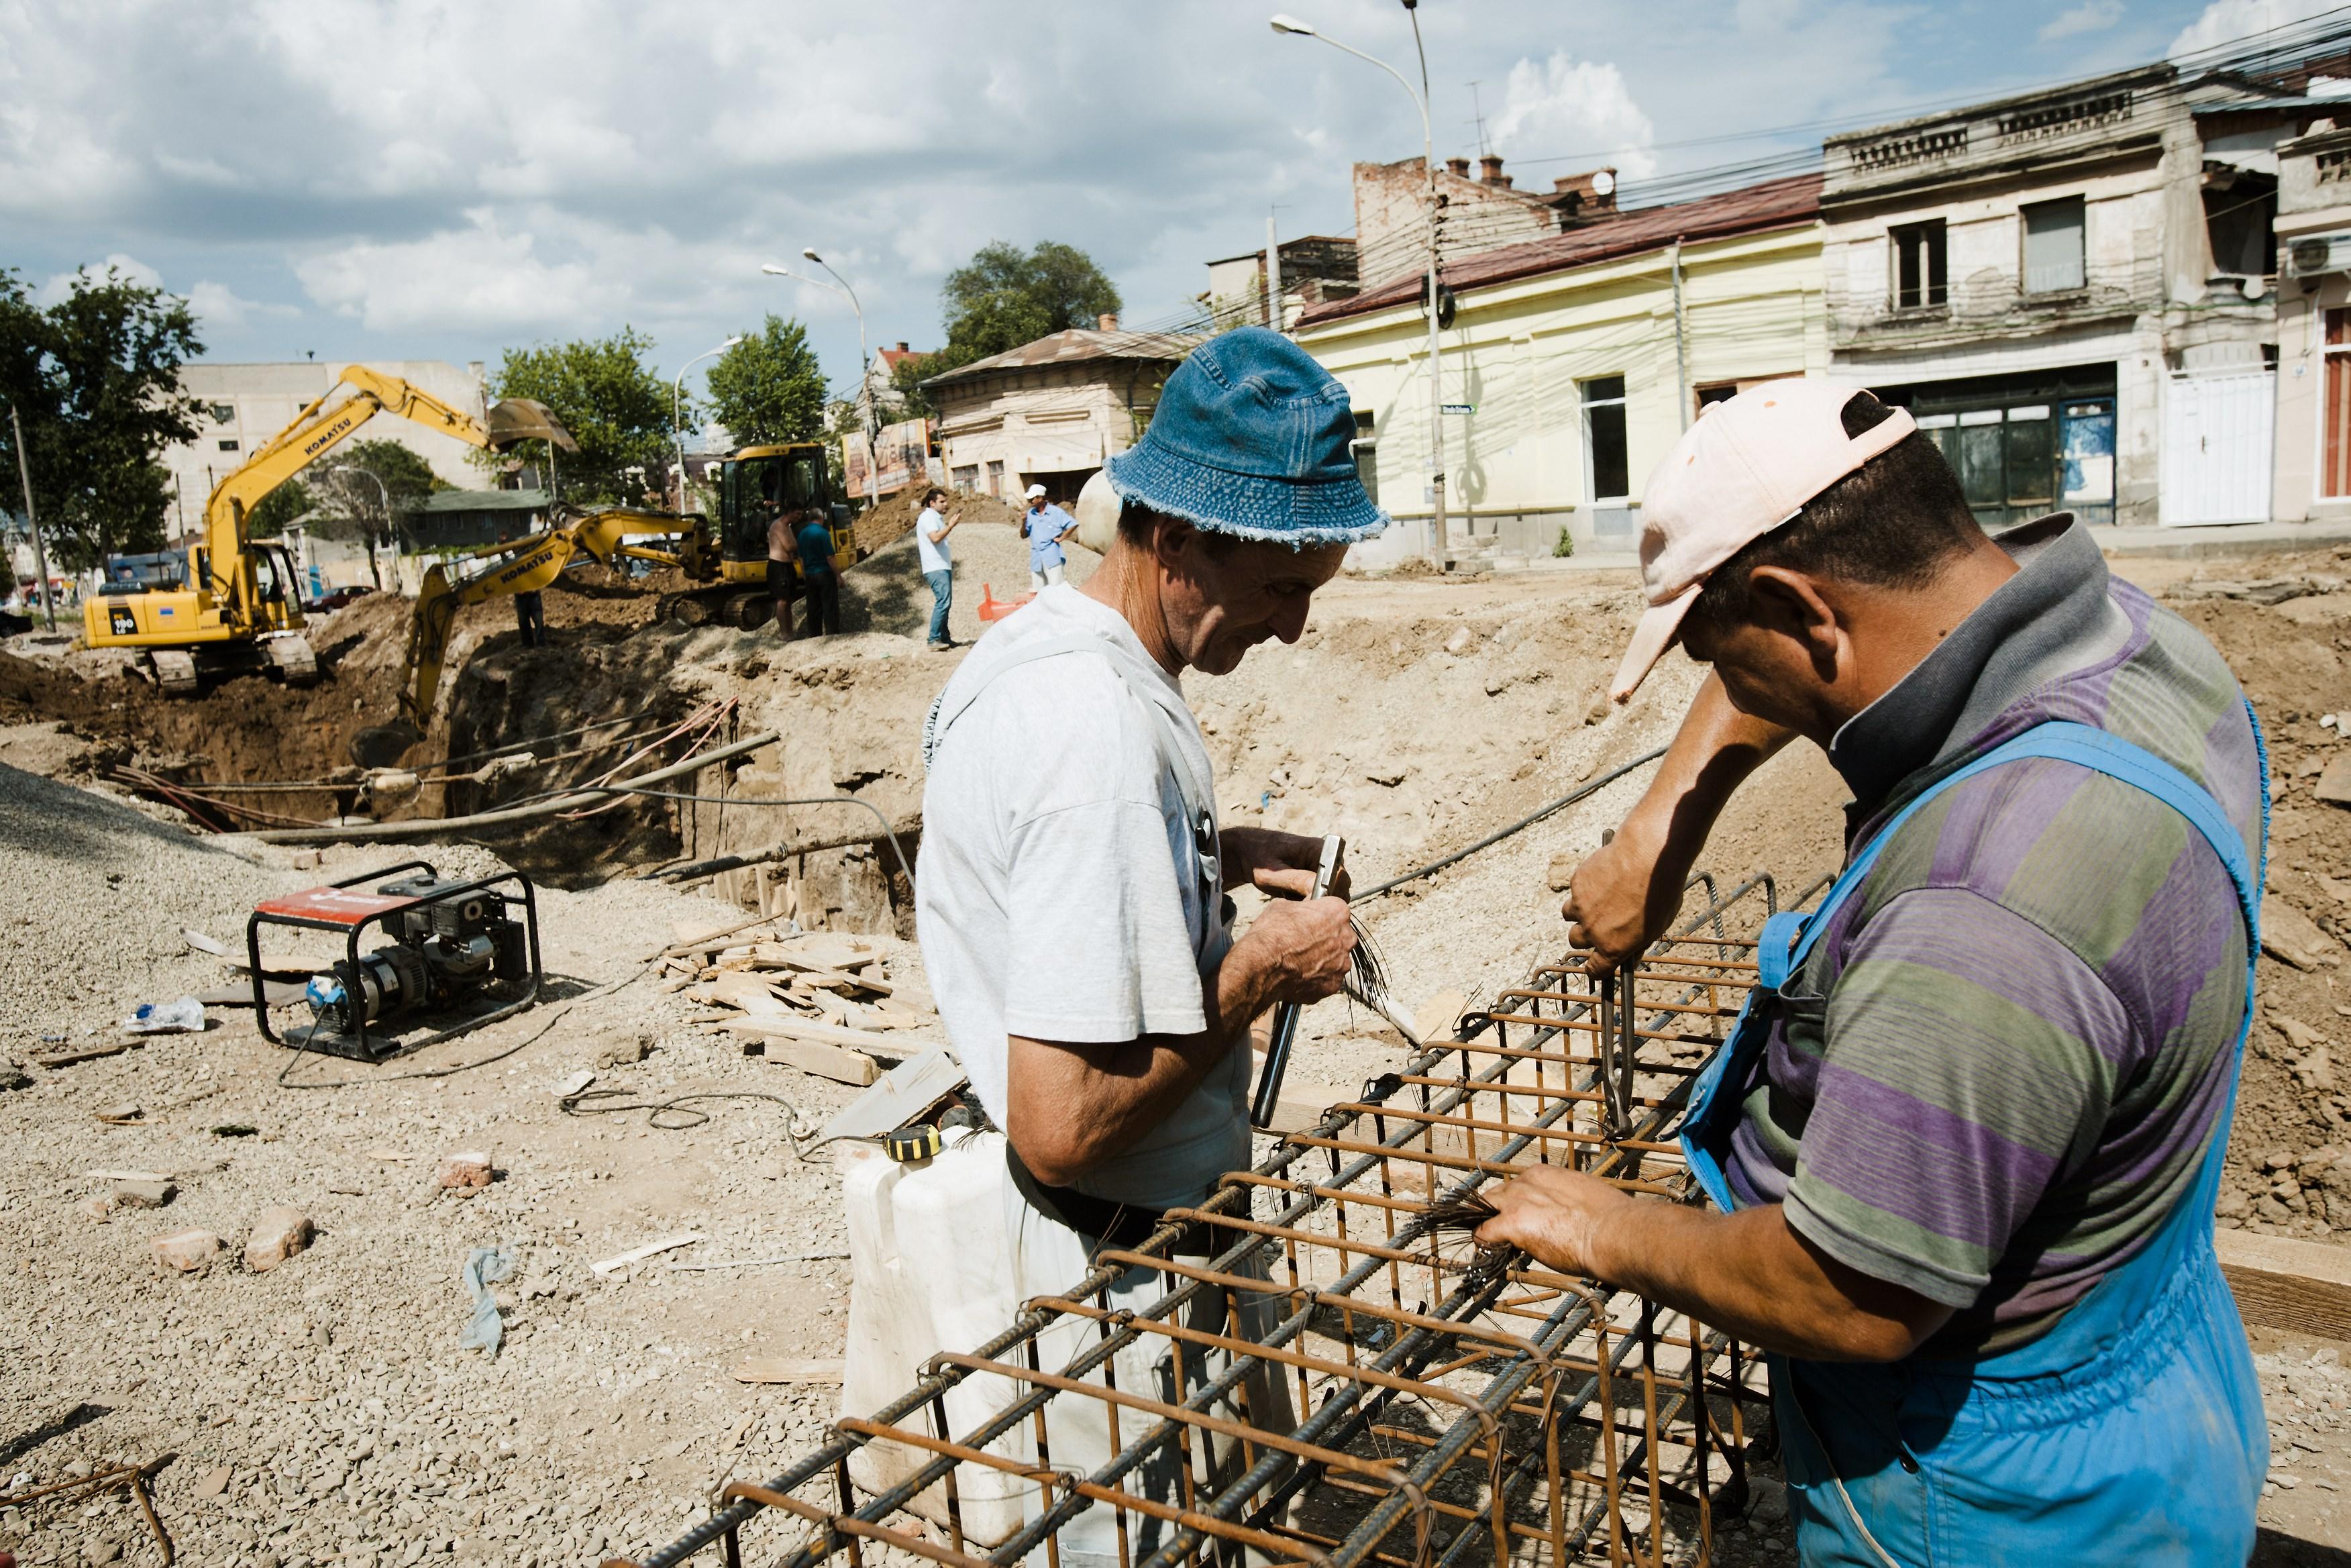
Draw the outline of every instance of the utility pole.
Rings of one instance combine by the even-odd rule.
[[[1277,332],[1284,331],[1281,277],[1274,214],[1269,210],[1265,259],[1267,327]]]
[[[33,545],[37,574],[47,627],[50,632],[56,631],[56,615],[43,538],[37,517],[29,478],[28,462],[17,408],[12,400],[10,412],[12,430],[24,499],[26,521]]]
[[[1443,430],[1439,314],[1441,214],[1428,109],[1429,92],[1426,55],[1417,19],[1417,0],[1402,0],[1411,19],[1421,77],[1420,102],[1424,125],[1424,165],[1428,211],[1428,264],[1426,303],[1430,367],[1429,394],[1431,486],[1433,511],[1429,558],[1442,570],[1450,556],[1446,499],[1445,450]]]
[[[1438,303],[1440,207],[1436,178],[1426,56],[1417,22],[1417,0],[1402,0],[1411,20],[1421,68],[1421,87],[1416,93],[1403,74],[1384,61],[1345,44],[1286,14],[1276,14],[1269,21],[1278,35],[1315,37],[1386,72],[1413,98],[1424,125],[1424,163],[1428,225],[1428,264],[1426,285],[1429,360],[1429,464],[1433,508],[1433,537],[1428,540],[1426,557],[1441,570],[1448,555],[1446,508]]]
[[[1692,420],[1691,392],[1687,374],[1686,318],[1681,262],[1682,241],[1678,236],[1668,247],[1674,315],[1677,382],[1680,408],[1680,428],[1686,431]]]

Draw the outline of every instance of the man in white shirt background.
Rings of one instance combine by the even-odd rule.
[[[925,494],[924,508],[915,524],[920,569],[934,596],[934,609],[930,623],[928,646],[939,652],[956,647],[949,633],[949,617],[952,597],[952,556],[946,538],[961,521],[960,511],[943,513],[941,508],[949,497],[946,490],[935,486]]]

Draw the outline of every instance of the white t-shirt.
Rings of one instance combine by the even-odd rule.
[[[940,713],[954,716],[937,742],[926,782],[916,884],[918,936],[949,1041],[992,1118],[1007,1122],[1007,1035],[1074,1044],[1120,1044],[1148,1034],[1194,1035],[1207,1026],[1203,987],[1230,946],[1211,861],[1206,864],[1161,737],[1170,740],[1193,779],[1213,784],[1206,745],[1174,679],[1148,655],[1123,617],[1068,584],[1049,588],[984,636],[948,684]],[[1249,1164],[1249,1054],[1246,1035],[1158,1127],[1076,1185],[1093,1197],[1157,1208],[1200,1201],[1218,1176]],[[1089,651],[1035,659],[987,676],[1025,646],[1081,635],[1097,639],[1129,678]]]
[[[942,514],[935,508],[925,507],[918,517],[915,527],[920,569],[925,574],[951,570],[951,552],[943,536],[946,526]]]

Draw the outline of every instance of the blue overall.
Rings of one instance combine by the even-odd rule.
[[[2268,1461],[2267,1428],[2246,1338],[2212,1247],[2212,1220],[2236,1090],[2232,1067],[2231,1092],[2194,1181],[2143,1249],[2104,1277],[2041,1337],[2015,1350],[1976,1360],[1847,1364],[1770,1356],[1772,1391],[1801,1559],[1807,1565],[1916,1568],[1919,1565],[2241,1564],[2253,1546],[2255,1507]],[[2251,1020],[2261,872],[2223,810],[2201,786],[2143,749],[2091,727],[2053,720],[2023,733],[1932,785],[1855,853],[1815,912],[1772,916],[1759,945],[1760,988],[1696,1085],[1681,1140],[1704,1190],[1727,1212],[1735,1202],[1723,1166],[1770,1030],[1770,996],[1800,969],[1833,911],[1860,886],[1889,837],[1937,792],[2020,757],[2061,758],[2141,789],[2177,811],[2210,843],[2235,883],[2247,931],[2246,1020],[2231,1051],[2239,1061]],[[2263,851],[2268,811],[2263,753]]]

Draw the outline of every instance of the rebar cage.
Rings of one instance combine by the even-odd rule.
[[[1764,1396],[1757,1361],[1723,1333],[1631,1293],[1549,1270],[1511,1249],[1484,1250],[1438,1215],[1486,1184],[1535,1162],[1567,1166],[1663,1201],[1695,1202],[1698,1192],[1669,1130],[1755,982],[1753,927],[1777,903],[1768,875],[1723,892],[1701,874],[1677,932],[1621,976],[1591,977],[1579,958],[1549,965],[1324,1117],[1132,1249],[1098,1250],[1093,1270],[970,1352],[935,1355],[918,1385],[877,1411],[837,1422],[834,1439],[774,1479],[726,1486],[721,1509],[674,1542],[606,1568],[671,1568],[715,1543],[729,1568],[752,1552],[776,1568],[927,1563],[981,1568],[1025,1560],[1050,1568],[1160,1568],[1245,1562],[1432,1568],[1701,1563],[1710,1557],[1716,1509],[1743,1507],[1748,1412]]]

